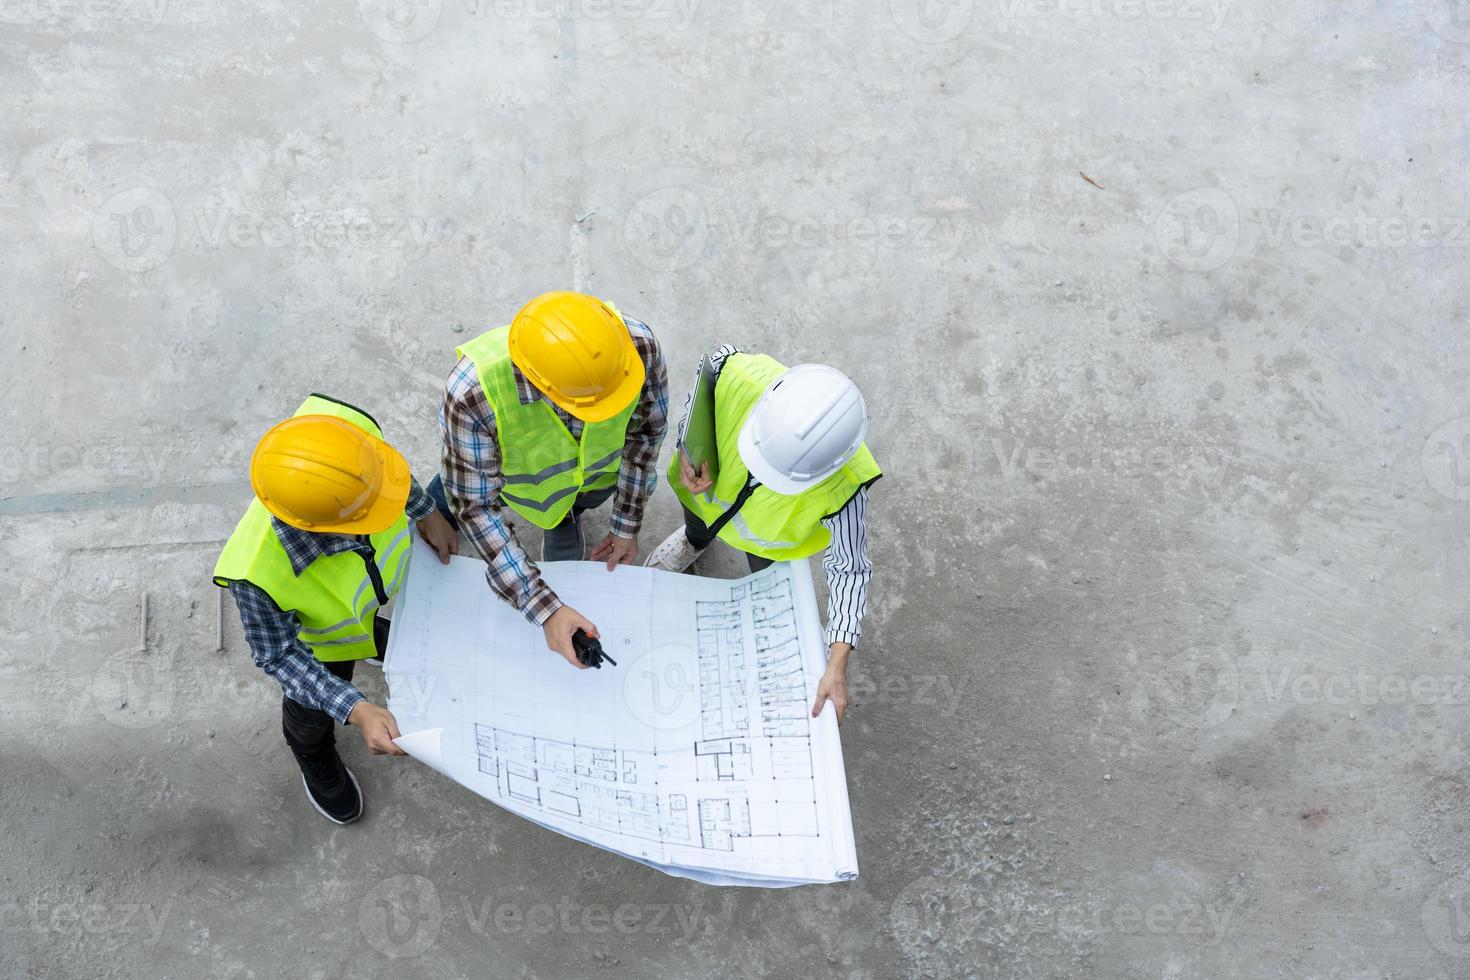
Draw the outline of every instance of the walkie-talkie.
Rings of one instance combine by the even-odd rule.
[[[600,669],[604,660],[615,667],[618,663],[610,656],[605,653],[600,640],[592,637],[583,630],[579,628],[572,637],[573,644],[579,661],[586,666]]]

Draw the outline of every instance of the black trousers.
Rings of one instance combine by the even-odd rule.
[[[335,719],[325,712],[304,706],[293,700],[283,697],[282,704],[282,724],[284,737],[290,747],[299,751],[310,751],[335,744]],[[351,682],[357,660],[347,660],[321,663],[331,674],[347,682]],[[390,624],[387,619],[376,618],[374,622],[374,638],[380,658],[385,653]]]
[[[683,513],[687,538],[691,545],[701,550],[709,546],[715,539],[708,526],[695,514],[684,506]],[[772,560],[746,552],[748,566],[752,572],[763,570],[773,564]]]
[[[289,746],[300,751],[308,751],[335,744],[335,721],[332,716],[322,711],[302,705],[292,699],[283,697],[282,704],[283,733]],[[346,681],[351,682],[356,661],[323,662],[323,666],[332,674]]]

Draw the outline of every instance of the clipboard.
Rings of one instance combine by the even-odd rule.
[[[701,360],[691,398],[689,415],[679,447],[689,459],[692,467],[698,472],[701,466],[707,463],[710,480],[718,479],[718,458],[715,403],[716,376],[710,357],[706,354]]]

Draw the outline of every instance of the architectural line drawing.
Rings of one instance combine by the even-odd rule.
[[[399,596],[386,671],[405,750],[489,800],[548,828],[674,874],[712,883],[778,886],[854,879],[858,871],[841,750],[831,707],[814,720],[808,710],[826,659],[808,563],[780,563],[740,580],[712,580],[624,566],[609,574],[600,563],[549,563],[541,570],[560,595],[595,622],[619,666],[577,673],[544,647],[544,637],[485,587],[482,562],[462,556],[443,567],[417,541],[408,579]]]

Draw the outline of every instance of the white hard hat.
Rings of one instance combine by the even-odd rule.
[[[841,372],[827,365],[803,364],[788,369],[767,389],[748,416],[739,435],[738,448],[742,461],[757,481],[781,494],[795,494],[827,478],[849,460],[862,445],[868,428],[865,401],[855,384]]]

